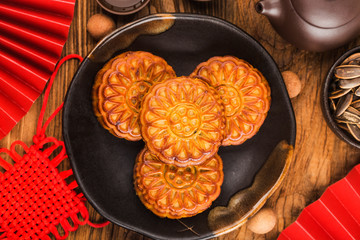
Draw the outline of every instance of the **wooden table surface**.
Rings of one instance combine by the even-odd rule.
[[[266,235],[257,235],[248,230],[246,224],[231,233],[215,238],[220,240],[249,239],[276,239],[281,231],[295,221],[304,207],[318,199],[327,187],[345,176],[359,162],[360,150],[350,146],[338,139],[328,127],[323,117],[320,106],[320,87],[332,63],[347,50],[360,44],[360,37],[347,45],[334,50],[322,53],[315,53],[298,49],[281,38],[273,29],[265,17],[256,13],[254,6],[257,0],[215,0],[211,3],[197,3],[190,0],[151,0],[149,5],[136,14],[129,16],[116,16],[112,15],[118,27],[144,16],[154,13],[175,12],[187,12],[211,15],[222,18],[240,27],[260,42],[272,56],[281,71],[289,70],[298,74],[302,83],[302,91],[298,97],[292,99],[297,125],[296,141],[294,159],[289,172],[280,187],[267,202],[265,206],[274,209],[278,219],[275,228]],[[94,14],[104,12],[97,4],[95,0],[78,0],[75,9],[74,17],[67,42],[62,53],[63,56],[71,53],[75,53],[86,56],[97,43],[86,31],[87,20]],[[88,226],[80,226],[76,232],[70,233],[68,240],[111,239],[129,240],[138,239],[149,239],[141,235],[112,224],[100,229],[95,229]],[[42,102],[43,96],[42,94],[27,114],[0,143],[0,147],[9,148],[11,143],[19,138],[29,145],[31,144]],[[76,70],[77,64],[73,63],[64,66],[56,77],[45,116],[46,119],[63,100],[72,77]],[[46,135],[62,139],[61,115],[50,123]],[[101,217],[87,204],[90,210],[90,218],[96,221],[101,221]],[[61,169],[69,169],[70,165],[68,159],[61,167]]]

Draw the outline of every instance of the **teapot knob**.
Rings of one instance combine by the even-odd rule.
[[[262,0],[260,1],[258,1],[255,5],[255,9],[257,13],[262,14],[263,14],[264,8],[264,4]]]

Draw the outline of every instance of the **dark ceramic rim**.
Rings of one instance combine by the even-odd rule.
[[[129,15],[135,13],[139,11],[147,5],[150,1],[151,0],[141,0],[131,8],[129,7],[125,8],[117,7],[111,5],[107,3],[102,2],[102,0],[96,0],[97,2],[102,8],[111,13],[119,15]]]
[[[324,117],[327,123],[330,128],[340,139],[349,144],[355,147],[360,149],[360,142],[356,141],[350,134],[346,132],[338,126],[333,117],[331,113],[329,99],[328,100],[330,86],[334,78],[334,69],[343,62],[346,58],[355,53],[360,52],[360,46],[353,48],[344,53],[332,66],[328,72],[328,73],[322,86],[321,101],[321,106]]]
[[[264,54],[266,54],[274,63],[280,78],[282,79],[282,77],[276,63],[272,57],[262,45],[255,39],[253,37],[237,26],[223,19],[211,16],[197,14],[183,13],[172,13],[168,16],[175,19],[198,19],[219,22],[236,30],[243,33],[248,38],[255,42]],[[119,33],[145,22],[147,22],[162,15],[168,15],[159,13],[159,14],[150,15],[139,19],[123,26],[124,27],[119,28],[106,36],[93,48],[83,60],[73,78],[76,79],[84,64],[86,66],[87,61],[92,55],[96,49],[104,46],[108,40]],[[291,160],[289,160],[283,170],[276,183],[269,192],[264,195],[263,199],[256,204],[251,214],[247,215],[246,219],[250,217],[258,211],[264,205],[267,200],[281,184],[283,179],[287,174]],[[145,232],[140,233],[138,229],[123,223],[119,224],[117,220],[103,211],[92,199],[88,199],[88,201],[97,212],[110,221],[120,226],[148,237],[153,238],[154,236],[149,235]],[[289,133],[291,137],[289,144],[294,147],[295,143],[296,129],[296,124],[295,117],[292,106],[289,99],[287,104],[291,112],[292,131]],[[232,231],[239,226],[235,227],[223,232],[215,233],[200,237],[197,237],[193,239],[203,239],[201,240],[211,239]],[[74,170],[74,177],[78,180],[77,167],[73,163],[71,155],[68,152],[71,166]],[[87,193],[84,189],[83,183],[78,181],[78,185],[86,197]],[[286,88],[284,82],[279,87],[287,94]],[[63,116],[63,135],[66,136],[64,121],[64,113]],[[65,104],[68,97],[68,91],[65,98]],[[74,84],[73,80],[69,88]],[[65,146],[68,144],[65,140]],[[244,220],[241,225],[245,222]]]

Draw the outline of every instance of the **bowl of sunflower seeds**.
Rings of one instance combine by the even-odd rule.
[[[330,69],[322,86],[321,103],[324,116],[329,126],[332,130],[339,138],[355,147],[360,148],[360,45],[344,53],[333,65]]]

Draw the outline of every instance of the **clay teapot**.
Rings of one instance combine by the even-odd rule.
[[[267,16],[275,30],[285,39],[299,48],[314,51],[320,52],[336,48],[349,42],[360,34],[360,0],[262,0],[256,3],[255,8],[257,12]]]

